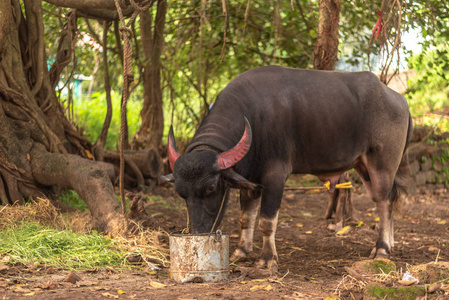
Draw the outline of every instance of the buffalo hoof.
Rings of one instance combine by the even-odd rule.
[[[374,247],[369,257],[371,259],[376,259],[380,258],[384,259],[389,258],[389,252],[386,250],[382,248],[378,248]]]
[[[247,253],[246,253],[242,250],[239,248],[237,248],[234,252],[230,258],[231,263],[232,262],[245,260],[247,256]]]
[[[264,259],[260,259],[256,266],[259,268],[268,269],[272,274],[276,274],[278,271],[278,265],[277,260],[273,259],[267,259],[269,260]]]

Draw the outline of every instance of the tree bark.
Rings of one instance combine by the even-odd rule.
[[[166,0],[159,0],[158,3],[156,17],[154,23],[154,32],[151,31],[152,25],[152,15],[149,10],[145,11],[140,14],[140,23],[142,47],[145,61],[144,64],[143,85],[144,89],[144,103],[141,112],[142,123],[140,128],[134,137],[132,144],[134,149],[146,149],[157,148],[161,145],[164,125],[162,106],[161,69],[161,63],[160,59],[163,47],[164,40],[163,35],[167,6]]]
[[[114,188],[111,181],[115,179],[115,172],[113,166],[107,163],[90,161],[73,154],[58,154],[50,153],[41,145],[35,144],[31,151],[31,168],[33,176],[39,184],[46,186],[51,186],[56,185],[65,188],[75,190],[78,194],[86,203],[92,214],[94,227],[103,231],[114,234],[126,231],[127,227],[125,221],[117,211],[119,207],[119,203],[114,196]]]
[[[51,199],[54,186],[75,190],[87,204],[92,214],[95,228],[111,233],[124,232],[128,227],[128,222],[116,211],[118,204],[114,194],[113,182],[115,178],[114,167],[110,164],[93,161],[85,158],[93,149],[92,144],[84,137],[80,135],[64,114],[64,110],[55,93],[54,86],[58,81],[62,70],[72,57],[76,26],[76,12],[72,11],[67,16],[67,21],[62,32],[54,71],[47,72],[47,59],[44,52],[42,9],[40,1],[24,0],[22,6],[18,0],[0,0],[0,185],[0,204],[24,203],[28,197],[46,196]]]
[[[340,0],[319,0],[319,19],[317,39],[314,51],[314,58],[313,63],[315,69],[324,70],[334,70],[338,55],[338,26],[340,10]]]

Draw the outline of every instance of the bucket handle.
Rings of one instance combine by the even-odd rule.
[[[222,231],[219,229],[217,229],[216,233],[215,231],[215,236],[214,241],[217,242],[221,242],[222,235]]]

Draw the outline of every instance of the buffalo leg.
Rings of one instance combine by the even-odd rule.
[[[331,219],[333,214],[336,210],[336,209],[338,202],[337,198],[339,193],[339,190],[337,190],[332,193],[329,194],[329,198],[328,205],[325,216],[326,219]]]
[[[394,199],[389,199],[389,193],[392,191],[394,183],[395,172],[390,170],[380,170],[370,169],[370,164],[368,164],[368,168],[370,181],[362,180],[368,191],[372,194],[372,198],[376,205],[380,220],[379,227],[379,237],[377,242],[370,255],[370,258],[384,258],[388,257],[394,245],[393,233],[392,204]]]
[[[340,231],[343,227],[345,220],[346,216],[344,212],[345,212],[346,200],[346,191],[341,190],[336,192],[338,194],[336,198],[337,206],[336,204],[335,217],[335,226],[336,224],[335,230],[336,232]]]
[[[392,206],[389,200],[383,201],[376,202],[377,208],[379,215],[380,220],[379,233],[379,238],[376,244],[371,253],[370,258],[387,258],[389,255],[394,245],[393,232]]]
[[[278,258],[275,243],[275,236],[278,219],[278,210],[273,217],[269,217],[261,212],[259,223],[259,228],[263,235],[263,246],[261,255],[261,259],[259,260],[258,265],[261,268],[267,268],[274,273],[278,271]]]
[[[279,170],[279,169],[274,168],[263,177],[262,183],[265,187],[262,196],[259,220],[259,228],[263,236],[263,244],[261,256],[258,266],[263,268],[267,268],[276,273],[278,269],[278,258],[275,243],[275,237],[278,220],[278,215],[283,193],[283,191],[285,180],[282,180],[284,176],[283,169]]]
[[[253,238],[257,214],[257,210],[259,206],[260,194],[255,196],[255,193],[250,190],[240,190],[240,200],[241,210],[240,219],[241,233],[240,240],[238,244],[236,249],[231,257],[231,261],[233,261],[246,258],[247,254],[251,252],[252,248]]]

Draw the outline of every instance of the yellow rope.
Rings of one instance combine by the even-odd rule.
[[[352,184],[352,182],[348,181],[350,182],[346,182],[338,184],[334,187],[337,189],[349,189],[353,187]],[[329,191],[330,187],[330,182],[328,181],[327,180],[324,184],[324,185]]]
[[[325,182],[323,186],[311,187],[285,187],[284,190],[310,190],[325,189],[329,190],[330,188],[330,182],[328,181],[326,182]],[[353,188],[352,182],[346,182],[344,183],[338,184],[334,187],[337,189],[349,189]]]

